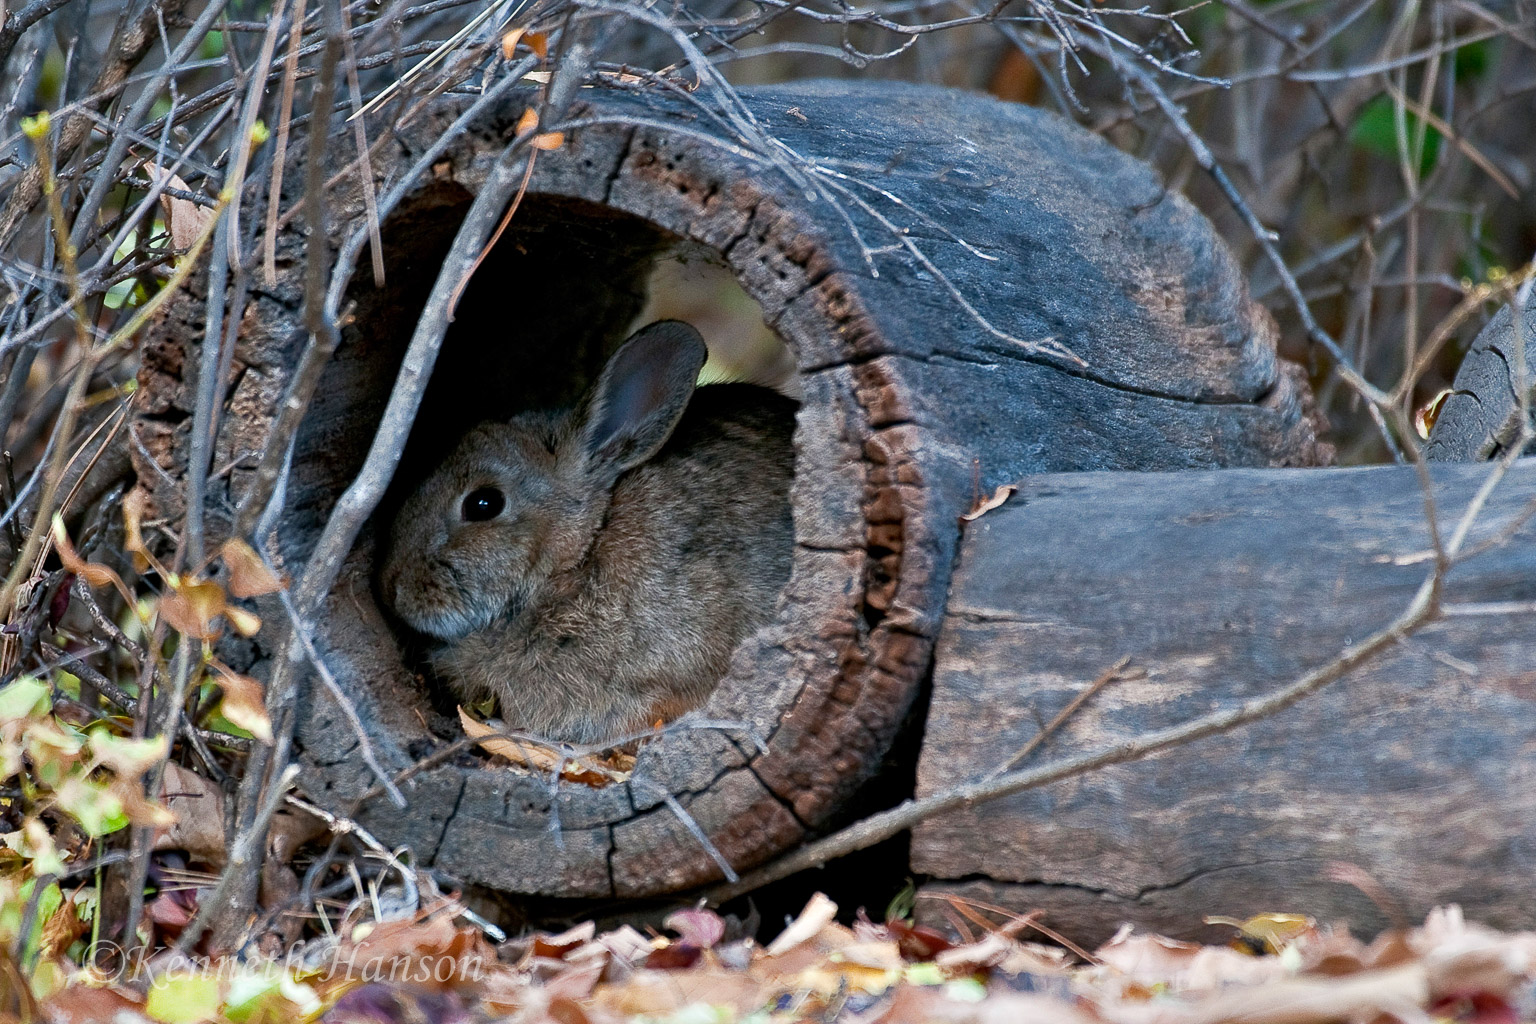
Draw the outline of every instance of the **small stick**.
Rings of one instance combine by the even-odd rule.
[[[1009,759],[992,770],[983,778],[993,779],[1007,771],[1034,752],[1046,739],[1056,731],[1093,696],[1108,683],[1119,678],[1132,659],[1128,655],[1123,657],[1098,677],[1089,686],[1070,701],[1067,706],[1037,733]]]

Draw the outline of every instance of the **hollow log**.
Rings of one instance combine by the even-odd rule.
[[[1325,689],[1274,716],[1221,735],[930,820],[913,830],[912,867],[933,877],[928,891],[1046,915],[1045,923],[1092,947],[1126,921],[1175,936],[1220,942],[1221,932],[1200,926],[1202,916],[1300,912],[1374,931],[1397,913],[1414,922],[1435,905],[1456,901],[1476,920],[1512,930],[1536,925],[1536,789],[1529,778],[1536,741],[1536,681],[1528,613],[1442,617]],[[1424,494],[1411,466],[1354,469],[1056,474],[1025,478],[1009,502],[966,527],[940,636],[917,786],[923,796],[1002,766],[1104,671],[1126,658],[1141,673],[1110,681],[1042,742],[1024,767],[1097,751],[1276,690],[1388,625],[1407,608],[1430,566]],[[1497,491],[1466,543],[1473,556],[1449,572],[1446,602],[1532,602],[1536,597],[1536,463],[1523,461]],[[1466,464],[1434,466],[1434,497],[1443,529],[1451,529],[1490,468]],[[1389,901],[1377,906],[1371,887],[1329,875],[1334,861],[1357,866]],[[923,900],[924,913],[943,919],[942,900]]]
[[[794,566],[773,625],[746,641],[702,715],[734,729],[675,729],[642,749],[632,782],[600,789],[548,782],[464,755],[411,776],[404,812],[373,799],[358,814],[380,839],[465,882],[552,896],[626,896],[670,891],[716,879],[722,871],[693,826],[737,869],[760,862],[846,815],[845,802],[876,770],[928,673],[958,539],[957,516],[997,485],[1037,471],[1305,465],[1321,459],[1300,376],[1275,359],[1273,321],[1249,299],[1238,269],[1207,221],[1142,164],[1052,114],[961,93],[893,84],[812,83],[741,91],[744,114],[716,117],[696,98],[586,89],[559,150],[539,153],[522,204],[464,294],[396,480],[407,488],[451,438],[474,422],[577,395],[640,308],[652,258],[682,240],[713,250],[792,351],[804,397],[796,433]],[[470,126],[382,225],[387,279],[377,286],[365,261],[353,282],[342,342],[297,441],[272,549],[296,571],[363,457],[423,300],[459,221],[534,96],[520,92]],[[388,770],[401,771],[457,737],[451,698],[424,673],[378,607],[371,577],[377,526],[362,535],[328,601],[320,648]],[[290,231],[278,238],[279,280],[252,290],[218,440],[209,516],[216,530],[242,498],[303,342],[301,239]],[[146,350],[138,475],[165,514],[176,516],[191,402],[185,372],[202,338],[201,303],[189,298],[168,318]],[[358,741],[328,691],[312,686],[298,730],[304,789],[327,806],[344,808],[375,782],[358,755]],[[381,146],[371,165],[379,182],[396,181],[464,106],[458,99],[435,107]],[[338,240],[363,224],[362,196],[348,183],[329,194]],[[258,635],[244,662],[258,676],[269,670],[273,641]],[[297,202],[301,151],[285,178],[285,210]]]

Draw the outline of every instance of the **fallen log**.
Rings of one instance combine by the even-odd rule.
[[[927,676],[958,538],[957,517],[994,487],[1028,472],[1311,464],[1327,456],[1316,441],[1303,379],[1275,359],[1273,321],[1250,300],[1234,262],[1208,223],[1144,165],[1054,115],[962,93],[891,84],[813,83],[741,92],[748,117],[720,116],[697,97],[586,89],[557,149],[539,153],[520,209],[463,294],[396,481],[406,489],[427,470],[431,453],[474,422],[577,395],[640,310],[654,256],[682,239],[714,251],[791,350],[804,396],[796,433],[795,560],[774,624],[745,643],[703,715],[739,728],[673,731],[643,749],[632,782],[599,790],[514,772],[467,753],[409,777],[404,812],[373,799],[358,814],[380,839],[465,882],[552,896],[638,895],[681,889],[722,875],[695,828],[737,869],[761,862],[849,812],[844,803],[875,772]],[[459,135],[382,224],[386,281],[378,286],[366,265],[354,276],[341,345],[304,420],[270,546],[290,568],[301,567],[338,496],[358,471],[439,261],[534,95],[516,91]],[[450,703],[382,613],[373,591],[373,555],[386,507],[358,542],[328,603],[319,648],[389,773],[402,772],[460,737]],[[215,448],[207,516],[215,542],[243,498],[304,342],[302,243],[294,229],[277,238],[279,278],[247,296],[234,372]],[[148,342],[136,434],[139,478],[166,516],[178,516],[203,304],[187,298]],[[375,784],[345,714],[325,689],[311,687],[297,733],[305,791],[327,807],[344,809]],[[430,109],[380,148],[371,165],[379,183],[397,181],[465,107],[461,99]],[[347,180],[331,195],[337,240],[358,229],[366,215],[361,193]],[[260,677],[269,671],[276,641],[264,635],[226,659]],[[285,210],[299,201],[301,149],[285,177]]]
[[[1497,928],[1528,928],[1536,921],[1536,789],[1530,785],[1530,752],[1536,745],[1530,605],[1536,597],[1536,463],[1514,468],[1481,516],[1444,588],[1447,603],[1516,602],[1505,615],[1446,616],[1296,706],[1236,731],[926,821],[912,831],[912,867],[930,876],[928,895],[978,900],[1015,911],[1045,910],[1044,923],[1091,947],[1126,921],[1175,936],[1215,940],[1200,917],[1298,911],[1370,931],[1450,901]],[[1127,673],[1106,683],[1021,763],[1025,768],[1113,746],[1273,691],[1380,630],[1405,610],[1431,566],[1424,496],[1411,466],[1331,470],[1054,474],[1025,478],[1009,501],[966,527],[939,640],[918,781],[920,797],[1001,768],[1099,675],[1128,657]],[[1491,467],[1484,465],[1435,465],[1432,470],[1439,522],[1449,532]],[[943,919],[943,898],[919,902],[929,917]],[[1330,869],[1338,861],[1359,869],[1352,877]]]

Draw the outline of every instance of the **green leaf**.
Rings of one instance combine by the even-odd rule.
[[[20,930],[22,917],[34,894],[37,878],[32,878],[20,886],[14,899],[0,900],[0,936],[8,947],[13,947]],[[50,883],[43,891],[38,901],[37,912],[23,952],[23,962],[30,960],[41,940],[44,925],[54,914],[63,902],[62,893],[57,883]]]
[[[55,796],[58,806],[76,820],[83,830],[94,838],[120,830],[130,824],[121,799],[104,784],[71,778],[60,786]]]
[[[125,305],[132,307],[140,304],[139,294],[142,290],[135,278],[129,278],[118,282],[110,287],[106,293],[103,300],[108,309],[119,309]]]
[[[219,1019],[221,1002],[220,983],[217,974],[195,972],[189,969],[171,971],[157,978],[149,990],[144,1009],[146,1016],[163,1024],[192,1024]]]
[[[1399,158],[1398,123],[1392,99],[1385,94],[1379,94],[1363,106],[1350,134],[1350,139],[1358,148],[1396,162]],[[1434,167],[1442,137],[1434,127],[1426,127],[1424,135],[1424,148],[1419,160],[1419,175],[1425,175]],[[1403,147],[1410,149],[1419,132],[1420,119],[1414,113],[1404,111],[1404,124],[1408,132]]]
[[[910,919],[915,909],[916,885],[914,879],[908,878],[903,888],[892,899],[887,907],[884,920],[889,921]]]
[[[1457,48],[1454,52],[1453,65],[1456,78],[1460,81],[1476,80],[1484,75],[1490,63],[1492,40],[1482,40]]]
[[[943,969],[933,962],[923,962],[909,965],[904,970],[904,979],[908,984],[923,986],[939,985],[945,983],[946,979]]]
[[[984,983],[975,977],[969,977],[951,981],[944,985],[944,996],[953,1001],[972,1003],[981,1003],[986,997],[987,991]]]
[[[169,745],[164,737],[137,739],[116,736],[104,727],[96,727],[88,734],[94,764],[108,766],[119,776],[126,779],[136,779],[166,756]]]
[[[50,688],[46,682],[33,678],[22,678],[0,689],[0,722],[15,722],[25,718],[41,717],[50,711]]]

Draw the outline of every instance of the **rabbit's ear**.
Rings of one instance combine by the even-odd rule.
[[[641,329],[620,347],[603,370],[588,399],[580,435],[581,448],[590,471],[611,478],[648,460],[667,440],[687,406],[708,353],[702,338],[694,328],[680,321],[662,321]]]

